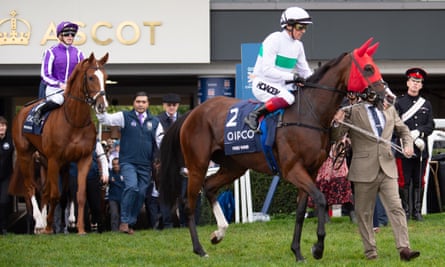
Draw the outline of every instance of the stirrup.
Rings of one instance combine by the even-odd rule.
[[[244,120],[245,123],[253,132],[261,134],[260,125],[259,120],[258,123],[258,127],[255,128],[251,125],[249,120],[247,116]]]

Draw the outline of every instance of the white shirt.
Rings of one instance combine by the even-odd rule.
[[[97,117],[100,123],[111,126],[118,126],[122,128],[124,128],[125,124],[123,113],[122,111],[111,114],[107,113],[106,112],[101,114],[97,113],[96,114]],[[162,126],[160,122],[156,130],[156,143],[159,149],[162,140],[163,134],[164,131]],[[146,116],[145,112],[143,116]]]
[[[284,29],[283,31],[271,33],[263,42],[261,49],[254,68],[253,74],[266,82],[275,83],[281,83],[284,85],[285,81],[293,80],[294,73],[298,73],[301,77],[306,78],[312,75],[312,71],[309,67],[302,42],[298,40],[294,40]]]

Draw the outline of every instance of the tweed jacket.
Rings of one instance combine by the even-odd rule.
[[[397,179],[398,175],[395,158],[390,144],[383,142],[379,142],[374,138],[366,135],[358,131],[341,124],[340,126],[334,127],[332,132],[335,139],[338,139],[347,132],[351,140],[352,152],[352,159],[348,175],[349,180],[355,182],[371,182],[376,179],[380,169],[389,177]],[[384,110],[383,114],[385,118],[385,125],[383,129],[381,138],[390,140],[394,132],[401,138],[404,147],[413,146],[413,141],[410,134],[409,128],[403,123],[394,107],[392,106]],[[365,103],[361,103],[350,108],[346,112],[344,121],[362,129],[374,135],[373,129],[371,123],[375,123],[369,120],[367,110]]]

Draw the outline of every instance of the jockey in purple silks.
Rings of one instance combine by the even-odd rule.
[[[69,77],[77,64],[84,59],[84,54],[77,48],[73,46],[74,38],[78,30],[78,25],[68,21],[64,21],[59,24],[56,30],[59,43],[49,48],[44,52],[41,70],[41,77],[46,86],[45,92],[46,100],[45,104],[36,110],[34,117],[34,124],[40,124],[42,115],[49,111],[58,107],[63,104],[64,100],[63,93],[66,88],[66,84]]]

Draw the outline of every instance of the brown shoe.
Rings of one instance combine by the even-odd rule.
[[[130,230],[128,224],[126,223],[121,223],[119,227],[119,231],[123,233],[129,233]]]
[[[411,250],[410,248],[403,248],[400,252],[400,259],[403,261],[410,261],[412,259],[416,258],[420,256],[420,252],[418,251]]]

